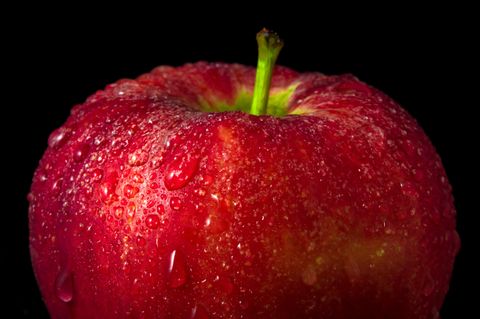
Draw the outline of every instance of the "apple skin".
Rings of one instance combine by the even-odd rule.
[[[240,112],[210,112],[218,105],[235,105],[235,98],[241,90],[252,93],[255,77],[255,68],[231,64],[212,64],[200,62],[179,67],[159,67],[135,80],[122,80],[91,96],[85,103],[75,106],[65,124],[50,135],[48,147],[35,173],[29,199],[30,250],[35,274],[44,300],[52,318],[350,318],[436,318],[447,291],[454,261],[460,242],[455,226],[455,210],[450,186],[438,155],[426,136],[414,119],[388,96],[349,75],[327,76],[317,73],[300,74],[283,67],[275,67],[271,92],[281,92],[294,83],[295,89],[289,98],[287,116],[255,116]]]

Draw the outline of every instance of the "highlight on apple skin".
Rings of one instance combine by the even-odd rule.
[[[454,260],[460,245],[451,188],[437,152],[416,121],[387,95],[349,75],[328,76],[320,73],[299,73],[274,63],[283,44],[275,34],[263,29],[259,34],[259,70],[244,65],[200,62],[179,67],[162,66],[133,80],[121,80],[90,96],[83,104],[74,106],[67,121],[49,136],[48,147],[34,175],[29,200],[30,249],[34,271],[45,303],[52,318],[215,318],[436,319],[449,285]]]

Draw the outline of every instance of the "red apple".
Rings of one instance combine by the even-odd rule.
[[[47,149],[36,172],[30,194],[30,248],[35,274],[51,318],[312,318],[332,319],[373,318],[406,319],[436,318],[448,288],[454,259],[459,247],[451,189],[437,152],[415,120],[389,97],[350,75],[328,76],[318,73],[301,74],[283,67],[272,68],[282,44],[276,35],[263,30],[257,37],[259,44],[259,70],[238,64],[198,63],[175,68],[162,66],[134,80],[121,80],[88,98],[86,102],[74,107],[66,123],[50,135]]]

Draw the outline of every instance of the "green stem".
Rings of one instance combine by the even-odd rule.
[[[283,42],[276,33],[268,31],[266,28],[257,33],[258,53],[258,59],[253,97],[250,114],[257,115],[262,115],[267,114],[267,109],[270,87],[274,66],[279,53],[283,46]]]

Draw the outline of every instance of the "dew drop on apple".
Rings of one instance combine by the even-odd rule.
[[[172,288],[176,288],[180,287],[186,283],[187,279],[187,272],[185,260],[182,254],[177,250],[173,250],[170,255],[169,260],[168,274],[169,278],[169,286]]]
[[[49,147],[53,148],[57,148],[63,145],[66,140],[67,134],[67,132],[62,126],[51,133],[48,139],[48,143]]]
[[[103,175],[103,170],[101,169],[95,169],[92,173],[92,177],[93,181],[98,181],[102,179]]]
[[[141,166],[145,164],[148,160],[149,158],[149,154],[145,151],[141,149],[139,149],[133,152],[134,153],[129,154],[128,159],[128,164],[131,166]]]
[[[159,224],[160,224],[160,220],[158,215],[154,214],[151,214],[147,216],[145,220],[145,223],[148,228],[154,229],[158,228]]]
[[[107,203],[111,201],[113,197],[115,190],[116,185],[110,182],[106,181],[107,182],[102,183],[100,187],[100,192],[102,200]]]
[[[127,204],[127,210],[126,214],[127,218],[129,221],[133,220],[134,217],[136,213],[136,207],[135,203],[131,202]]]
[[[118,181],[118,175],[115,173],[107,176],[104,180],[100,185],[100,194],[102,199],[105,203],[109,203],[115,201],[117,196],[115,193]]]
[[[59,178],[52,184],[52,188],[51,189],[53,194],[59,194],[63,183],[63,178]]]
[[[146,241],[145,238],[139,235],[138,235],[136,239],[136,242],[138,246],[142,246],[142,247],[146,245]]]
[[[205,186],[207,186],[211,184],[212,184],[213,180],[213,177],[209,175],[206,175],[202,177],[203,182]]]
[[[137,173],[135,173],[132,177],[132,179],[134,182],[139,184],[144,182],[144,180],[143,176]]]
[[[86,157],[90,148],[88,144],[83,143],[79,145],[78,145],[73,154],[73,158],[75,162],[79,162],[83,161]]]
[[[103,135],[98,135],[94,137],[93,144],[97,146],[103,143],[103,142],[105,138]]]
[[[139,188],[135,186],[133,186],[129,184],[128,184],[124,186],[124,194],[127,198],[131,198],[135,197],[135,195],[139,192]]]
[[[157,207],[157,211],[158,213],[163,215],[165,211],[165,209],[163,205],[161,204],[160,203]]]
[[[118,206],[113,209],[114,215],[117,219],[123,218],[122,217],[124,212],[124,208],[120,206]]]
[[[177,211],[181,209],[181,202],[179,198],[177,197],[172,197],[170,200],[170,206],[172,209]]]
[[[164,180],[165,185],[168,190],[174,190],[179,189],[185,186],[194,176],[198,168],[199,160],[197,157],[188,154],[181,157],[171,163],[167,170]]]
[[[208,313],[207,311],[202,305],[198,304],[192,309],[190,319],[209,319]]]
[[[156,169],[160,167],[163,161],[163,156],[159,155],[161,156],[155,156],[151,159],[150,164],[149,164],[152,169]]]
[[[61,271],[56,280],[55,284],[55,288],[56,296],[62,301],[66,303],[71,302],[73,298],[73,274],[69,271],[67,269],[63,269],[65,270]]]

